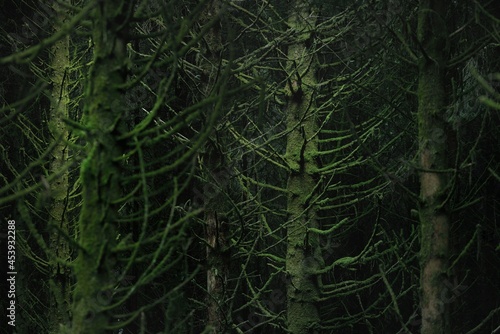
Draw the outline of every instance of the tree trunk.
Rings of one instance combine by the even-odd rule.
[[[63,234],[70,236],[69,222],[66,215],[67,201],[69,184],[68,180],[69,172],[63,168],[68,160],[68,149],[67,142],[69,134],[63,119],[68,118],[69,92],[69,79],[67,75],[70,66],[69,35],[66,35],[52,46],[51,50],[52,56],[51,66],[52,70],[52,78],[51,106],[49,118],[49,127],[53,140],[58,142],[52,152],[49,169],[50,174],[60,174],[50,185],[52,202],[49,213],[52,225],[57,225],[57,229],[50,233],[51,275],[50,331],[55,333],[59,331],[60,324],[66,323],[69,319],[71,293],[70,289],[71,279],[70,269],[62,263],[70,260],[70,247]],[[58,31],[63,23],[69,16],[68,11],[64,9],[55,1],[51,6],[56,14],[54,18],[54,30]]]
[[[316,85],[314,55],[309,52],[306,43],[310,42],[311,34],[316,18],[310,2],[301,0],[297,0],[292,3],[292,12],[288,23],[297,33],[297,41],[289,46],[288,51],[287,78],[287,85],[285,89],[288,100],[286,110],[288,135],[287,140],[286,157],[290,170],[287,187],[288,193],[287,252],[286,256],[287,288],[287,321],[288,331],[293,334],[312,333],[319,332],[318,326],[320,321],[317,303],[320,296],[320,278],[316,271],[322,267],[322,260],[318,236],[308,232],[311,227],[317,228],[316,213],[316,208],[314,204],[314,195],[317,182],[317,170],[316,155],[318,148],[316,135],[318,130],[316,119],[313,92]]]
[[[227,280],[229,272],[228,242],[228,222],[218,216],[216,211],[211,210],[205,213],[206,235],[208,245],[207,250],[207,260],[208,268],[207,272],[208,312],[208,325],[211,329],[211,333],[218,334],[226,333],[228,329],[227,302],[228,297],[225,292],[227,288]]]
[[[448,266],[450,221],[447,202],[451,191],[449,170],[448,151],[447,124],[444,118],[446,103],[446,92],[445,75],[448,53],[447,48],[448,38],[445,20],[447,3],[431,0],[421,0],[418,22],[418,38],[423,50],[419,62],[418,105],[418,120],[420,175],[420,202],[419,215],[420,219],[421,245],[420,256],[421,274],[420,278],[422,323],[421,334],[428,334],[449,333],[448,314],[448,307],[445,303],[442,294],[446,288],[444,284]]]
[[[83,161],[80,169],[83,203],[79,220],[79,243],[81,247],[74,268],[77,283],[73,298],[73,314],[72,333],[104,333],[110,321],[110,314],[106,308],[112,301],[112,293],[115,285],[112,272],[117,261],[112,253],[116,240],[117,199],[121,198],[120,187],[121,170],[118,162],[122,155],[121,146],[117,139],[124,131],[122,127],[124,110],[122,93],[119,86],[125,82],[127,70],[126,65],[126,19],[127,3],[121,0],[104,0],[94,9],[92,18],[93,26],[94,58],[92,67],[90,71],[85,94],[84,125],[87,129],[87,158]]]
[[[229,241],[228,223],[224,217],[223,197],[221,193],[225,190],[227,171],[224,167],[224,156],[218,141],[214,139],[207,142],[203,159],[207,183],[204,188],[205,213],[204,217],[205,225],[205,237],[207,244],[207,325],[214,334],[224,333],[228,331],[229,316],[227,310],[227,281],[229,273],[229,259],[228,255]],[[203,51],[204,59],[200,65],[203,70],[202,75],[204,79],[203,93],[208,96],[216,81],[219,70],[222,48],[221,26],[218,18],[221,14],[221,4],[219,0],[210,0],[207,5],[201,17],[201,24],[212,25],[204,36],[204,46]]]

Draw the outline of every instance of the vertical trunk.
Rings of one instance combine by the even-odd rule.
[[[52,203],[49,214],[53,225],[57,225],[57,229],[50,234],[51,270],[51,276],[50,331],[57,332],[60,324],[65,323],[69,320],[71,274],[69,268],[60,262],[70,260],[70,249],[66,240],[61,234],[70,235],[69,224],[66,214],[68,186],[68,171],[63,169],[68,159],[68,149],[67,144],[68,132],[63,119],[68,117],[69,94],[67,72],[70,66],[69,35],[66,35],[51,47],[52,58],[51,64],[52,70],[52,79],[51,106],[49,118],[49,126],[53,139],[58,142],[52,153],[49,169],[51,175],[56,174],[61,175],[50,184],[52,199]],[[63,10],[58,3],[54,2],[51,6],[56,14],[54,18],[54,30],[58,31],[69,13]]]
[[[427,0],[421,0],[418,22],[418,38],[423,49],[423,53],[419,61],[418,108],[419,151],[420,167],[420,206],[419,210],[421,239],[421,249],[420,253],[421,275],[420,279],[422,323],[421,333],[426,334],[449,333],[448,314],[447,306],[442,299],[442,293],[445,289],[444,283],[446,276],[449,247],[449,214],[447,208],[447,199],[451,190],[450,185],[449,174],[445,171],[450,167],[447,154],[448,134],[447,127],[444,117],[446,102],[445,74],[447,59],[447,52],[446,47],[448,40],[445,21],[446,7],[446,2]]]
[[[205,213],[207,249],[207,262],[208,266],[207,275],[208,307],[208,326],[210,326],[212,333],[217,334],[227,333],[228,329],[227,308],[226,302],[227,296],[225,293],[228,275],[229,275],[229,259],[227,255],[228,246],[227,241],[228,236],[227,233],[228,227],[227,223],[223,218],[218,216],[215,210],[211,209]]]
[[[207,324],[213,334],[226,333],[228,323],[226,285],[229,272],[229,259],[227,255],[228,247],[228,224],[223,217],[223,199],[220,193],[225,183],[224,157],[217,141],[210,141],[206,144],[204,159],[208,184],[204,187],[205,207],[205,237],[207,244]],[[220,16],[220,8],[221,4],[219,0],[211,0],[207,5],[201,19],[202,24],[213,24],[204,37],[205,45],[203,52],[205,60],[200,64],[203,71],[204,85],[203,90],[206,95],[210,94],[218,74],[222,48],[222,41],[220,29],[220,21],[212,22]]]
[[[288,192],[288,211],[286,268],[288,277],[287,284],[287,316],[288,332],[296,334],[320,332],[317,327],[320,320],[317,304],[320,295],[319,278],[316,272],[321,266],[322,260],[319,245],[318,236],[308,232],[310,227],[317,227],[315,206],[313,202],[317,181],[315,177],[317,172],[316,156],[317,148],[317,140],[316,135],[318,128],[316,121],[313,93],[316,84],[314,56],[307,47],[307,43],[311,41],[311,30],[315,26],[315,14],[309,1],[295,0],[292,6],[292,12],[288,23],[297,33],[297,41],[288,47],[287,82],[286,91],[288,102],[286,109],[288,134],[287,141],[286,156],[290,171],[287,188]]]
[[[120,183],[121,171],[118,161],[122,154],[121,146],[117,139],[123,131],[121,120],[124,112],[123,97],[119,86],[125,82],[126,68],[125,31],[126,25],[126,2],[121,0],[105,0],[100,2],[94,10],[92,19],[93,25],[94,59],[89,75],[85,95],[84,119],[87,130],[87,158],[83,161],[80,169],[83,203],[79,220],[79,243],[81,247],[74,268],[77,283],[73,298],[73,314],[72,333],[104,333],[110,321],[110,315],[106,307],[111,303],[113,289],[116,283],[113,279],[112,271],[116,260],[111,252],[116,242],[117,199],[120,198]]]

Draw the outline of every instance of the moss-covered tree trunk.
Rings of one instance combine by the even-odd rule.
[[[420,170],[420,239],[421,247],[420,256],[421,274],[420,278],[421,298],[421,311],[422,321],[421,334],[438,334],[449,333],[448,315],[447,306],[443,299],[444,284],[446,277],[448,263],[450,222],[447,199],[451,190],[450,183],[448,151],[447,124],[444,119],[446,103],[446,79],[445,75],[448,55],[447,47],[448,39],[445,17],[447,5],[446,1],[422,0],[420,4],[418,23],[418,40],[422,47],[422,54],[419,61],[418,104],[418,126]]]
[[[288,47],[287,62],[287,82],[285,90],[288,100],[286,111],[288,136],[287,140],[286,157],[290,170],[287,187],[288,193],[287,251],[286,258],[287,287],[287,323],[288,331],[293,334],[314,333],[319,332],[317,328],[320,320],[317,304],[320,296],[320,278],[316,272],[322,265],[322,259],[317,235],[309,232],[309,227],[317,228],[316,209],[314,202],[317,170],[316,155],[318,147],[317,140],[318,126],[316,120],[314,100],[314,90],[316,85],[314,56],[307,47],[311,40],[317,13],[315,13],[310,2],[302,0],[297,0],[292,2],[291,12],[289,22],[290,28],[295,30],[297,34],[297,41]]]
[[[120,198],[120,187],[121,171],[118,161],[122,154],[121,144],[117,139],[123,131],[121,122],[124,111],[122,91],[120,86],[126,81],[126,23],[127,3],[121,0],[103,0],[98,3],[92,14],[94,53],[93,62],[87,81],[85,94],[84,125],[87,129],[87,157],[82,163],[80,171],[83,203],[79,220],[79,243],[81,248],[74,266],[74,271],[77,281],[73,297],[73,310],[72,333],[93,334],[104,333],[111,319],[106,308],[112,301],[112,294],[115,284],[112,273],[117,259],[113,258],[112,250],[116,242],[117,199]]]
[[[67,142],[69,133],[63,119],[68,118],[69,92],[69,79],[67,74],[70,64],[69,35],[66,35],[52,46],[51,51],[52,88],[50,97],[51,101],[49,120],[49,127],[53,140],[57,142],[52,152],[49,169],[51,175],[56,174],[60,176],[50,183],[52,202],[49,213],[52,225],[58,225],[50,234],[50,249],[51,257],[50,262],[51,270],[50,274],[51,286],[50,319],[50,332],[58,332],[60,324],[66,323],[69,319],[71,292],[70,288],[71,282],[71,276],[70,269],[63,263],[70,260],[70,248],[66,238],[61,234],[70,235],[70,229],[67,214],[67,199],[69,184],[69,172],[64,166],[68,160],[68,147]],[[52,6],[56,15],[54,19],[54,30],[58,31],[66,19],[70,17],[67,9],[63,9],[58,3],[54,2]]]

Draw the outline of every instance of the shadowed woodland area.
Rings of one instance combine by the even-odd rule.
[[[11,281],[1,280],[1,333],[131,333],[234,333],[299,334],[342,333],[500,334],[500,2],[488,0],[363,0],[353,1],[285,0],[2,0],[0,16],[0,250],[3,273],[15,272],[15,299]],[[15,316],[9,318],[9,306],[15,304]]]

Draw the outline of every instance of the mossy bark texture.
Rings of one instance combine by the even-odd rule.
[[[307,46],[311,41],[316,15],[310,2],[301,0],[292,1],[291,11],[289,22],[290,28],[295,30],[298,36],[296,42],[290,45],[288,49],[287,80],[286,92],[288,101],[286,111],[288,132],[286,157],[290,170],[287,188],[288,194],[287,250],[286,259],[287,285],[287,319],[288,331],[293,334],[314,333],[319,332],[318,326],[320,321],[317,302],[320,296],[320,284],[317,272],[321,266],[322,260],[319,244],[318,236],[309,232],[309,227],[317,228],[316,215],[316,209],[314,203],[316,183],[317,166],[316,162],[318,126],[316,120],[314,102],[314,91],[316,83],[315,72],[315,59]]]
[[[420,256],[421,273],[420,277],[422,325],[421,334],[438,334],[449,333],[448,314],[448,305],[442,300],[448,265],[450,219],[447,202],[451,189],[450,184],[448,146],[449,142],[447,124],[444,118],[446,103],[446,70],[448,54],[447,48],[448,40],[445,17],[447,4],[445,1],[423,0],[420,3],[418,23],[418,40],[422,47],[422,54],[419,60],[418,104],[418,122],[420,177],[420,241],[421,245]]]
[[[73,296],[73,312],[72,333],[105,333],[111,319],[107,307],[112,301],[112,294],[115,284],[112,273],[116,260],[112,252],[116,238],[117,201],[120,197],[120,187],[121,171],[118,161],[122,154],[122,144],[117,139],[123,131],[120,126],[124,110],[122,93],[120,87],[125,82],[126,68],[126,16],[126,2],[119,0],[103,0],[97,5],[92,14],[94,53],[93,63],[89,75],[85,95],[84,119],[87,130],[87,157],[82,163],[80,173],[82,188],[83,204],[79,220],[79,243],[81,248],[74,266],[74,272],[78,283]]]
[[[70,228],[67,216],[67,200],[69,183],[68,179],[69,175],[68,171],[64,166],[68,160],[68,130],[63,120],[68,117],[68,107],[70,102],[69,93],[69,81],[67,73],[70,65],[69,35],[65,35],[62,39],[55,43],[51,49],[52,58],[51,63],[51,74],[52,88],[50,98],[51,102],[49,126],[53,140],[57,142],[51,154],[49,170],[51,175],[55,174],[60,175],[50,184],[52,200],[51,206],[49,211],[51,224],[58,226],[50,235],[51,292],[50,311],[50,332],[58,332],[61,324],[65,324],[69,319],[71,293],[70,289],[71,281],[70,269],[61,262],[70,260],[71,253],[69,245],[62,233],[70,236]],[[52,7],[56,14],[54,18],[54,30],[58,31],[70,13],[57,3],[53,3]]]

